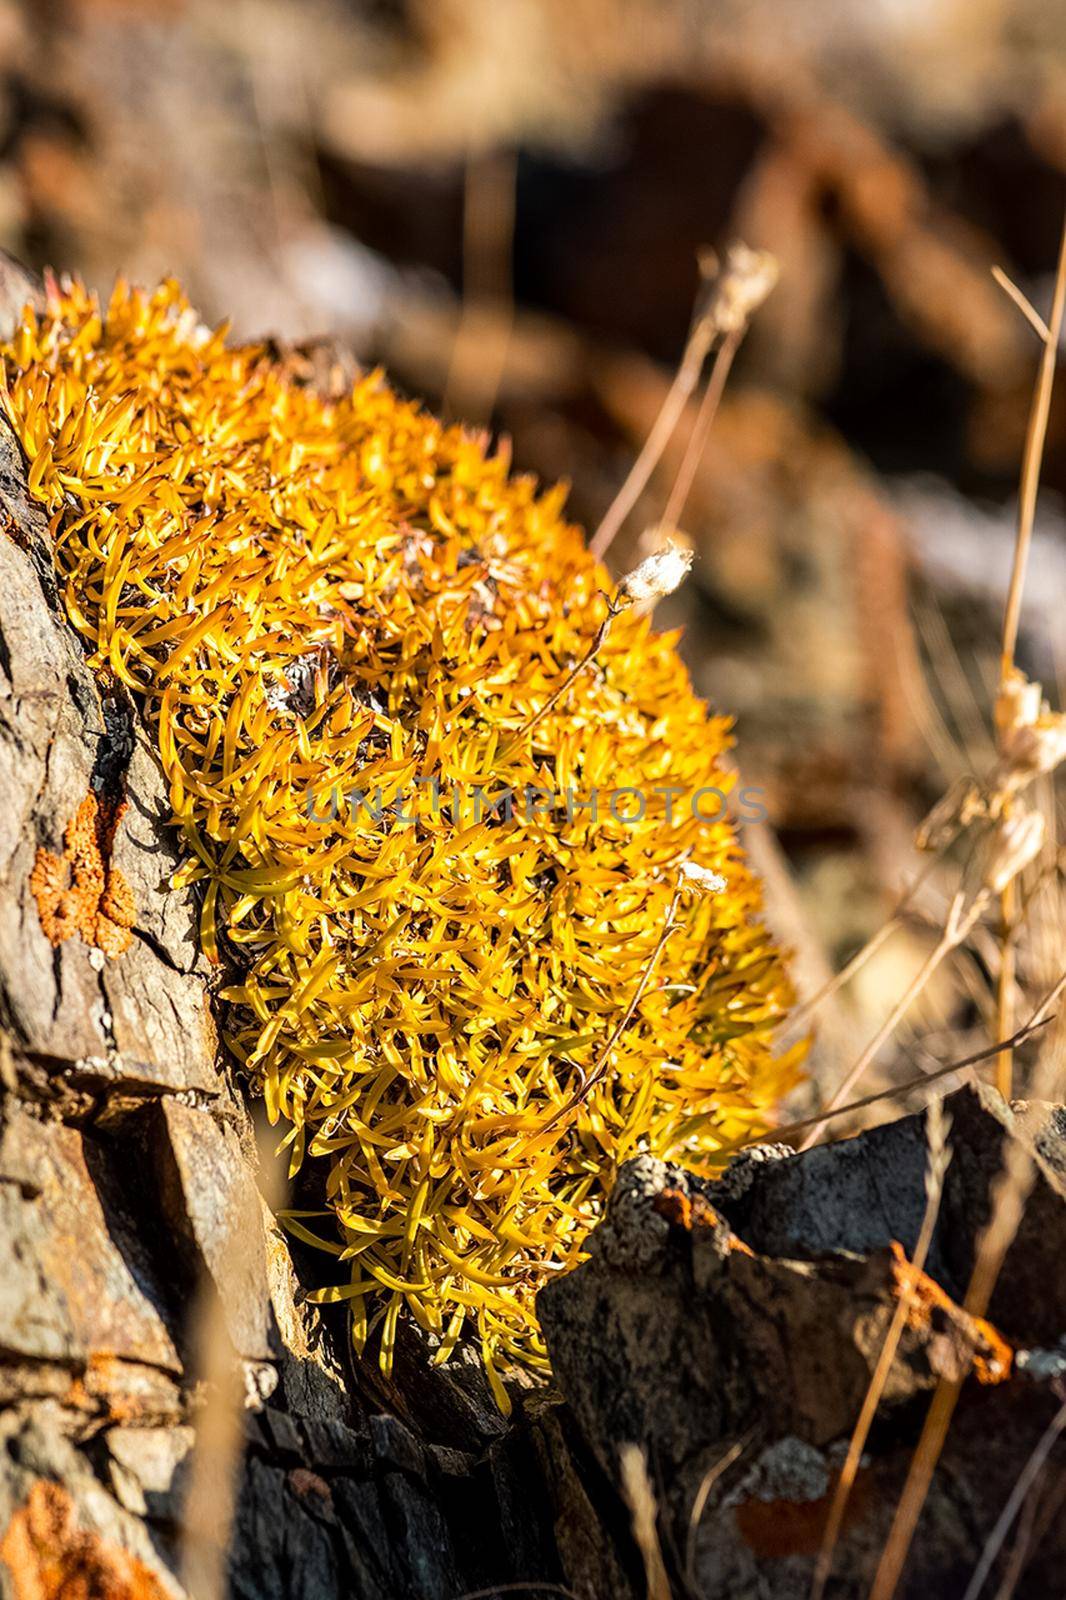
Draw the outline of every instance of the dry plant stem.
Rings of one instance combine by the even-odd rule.
[[[692,1505],[686,1539],[685,1570],[690,1588],[695,1592],[696,1588],[695,1565],[696,1545],[700,1524],[710,1495],[715,1485],[723,1475],[743,1454],[756,1435],[757,1429],[752,1427],[717,1459],[704,1475]]]
[[[636,1444],[623,1446],[621,1453],[621,1473],[623,1493],[631,1513],[634,1539],[641,1553],[645,1570],[647,1600],[671,1600],[671,1591],[656,1528],[656,1505],[642,1451]]]
[[[918,1274],[923,1273],[941,1203],[944,1175],[952,1152],[946,1145],[947,1119],[938,1104],[929,1108],[928,1119],[929,1150],[926,1182],[927,1201],[912,1260],[914,1274],[899,1298],[854,1429],[836,1487],[812,1581],[811,1600],[822,1600],[842,1522],[868,1437],[915,1297]]]
[[[565,1600],[580,1600],[574,1591],[555,1583],[529,1580],[494,1585],[474,1591],[466,1591],[456,1600],[496,1600],[496,1596],[512,1594],[522,1596],[529,1600],[539,1595],[549,1595],[561,1597]]]
[[[1054,1416],[1032,1452],[986,1542],[981,1558],[964,1595],[962,1600],[977,1600],[999,1551],[1058,1438],[1066,1427],[1066,1402],[1064,1402]]]
[[[894,1595],[962,1387],[961,1382],[941,1380],[936,1390],[910,1468],[869,1600],[889,1600]],[[976,1259],[962,1307],[971,1317],[984,1318],[1005,1257],[1017,1231],[1036,1174],[1032,1158],[1017,1138],[1007,1138],[1003,1167],[992,1187],[990,1216],[978,1242]],[[1034,1014],[1034,1021],[1043,1017],[1066,986],[1065,972]],[[1033,1099],[1044,1098],[1052,1084],[1043,1081],[1033,1085]]]
[[[512,750],[517,740],[530,733],[564,696],[575,681],[594,661],[605,641],[612,623],[625,605],[616,598],[608,601],[608,611],[586,653],[540,707],[517,731],[513,738],[507,742],[496,758],[501,759]]]
[[[838,1086],[823,1109],[823,1117],[844,1099],[861,1077],[914,1001],[924,990],[933,975],[942,963],[965,939],[983,911],[987,896],[979,893],[964,914],[960,911],[961,897],[957,897],[940,940],[933,948],[884,1021]],[[809,1148],[817,1139],[821,1125],[820,1119],[801,1146],[801,1151]]]
[[[925,884],[942,857],[944,851],[938,851],[935,857],[927,863],[914,881],[897,902],[892,914],[859,951],[825,984],[813,995],[796,1006],[786,1018],[782,1028],[782,1038],[790,1035],[798,1025],[856,976],[893,933],[903,924],[905,912],[921,887]]]
[[[997,284],[1010,298],[1033,328],[1042,342],[1047,343],[1049,339],[1049,329],[1045,322],[1022,291],[999,266],[993,266],[990,273]]]
[[[1022,597],[1032,535],[1053,384],[1066,305],[1066,222],[1062,231],[1051,315],[1049,319],[1028,422],[1020,484],[1018,519],[1012,572],[1004,616],[1000,670],[1001,687],[1006,684],[1014,666]],[[1002,954],[997,993],[997,1031],[1002,1038],[1010,1033],[1013,1022],[1015,971],[1014,933],[1016,909],[1016,889],[1012,882],[1003,890],[1000,901]],[[1008,1100],[1012,1091],[1012,1055],[1005,1050],[997,1065],[997,1086]]]
[[[466,166],[463,221],[463,300],[442,402],[445,417],[458,413],[470,420],[490,420],[502,379],[513,322],[512,264],[517,162],[512,152],[504,151],[469,158]]]
[[[1005,1568],[1003,1580],[995,1596],[995,1600],[1009,1600],[1014,1593],[1022,1573],[1031,1553],[1039,1506],[1039,1496],[1035,1485],[1025,1502],[1018,1523],[1017,1533]]]
[[[700,317],[694,324],[676,374],[658,415],[637,458],[600,524],[590,544],[592,555],[602,559],[645,488],[683,412],[685,405],[695,388],[715,336],[714,326],[708,319]]]
[[[184,1587],[199,1600],[225,1600],[227,1557],[235,1505],[237,1474],[242,1445],[243,1388],[241,1370],[229,1337],[219,1296],[206,1277],[200,1287],[194,1327],[195,1369],[203,1383],[207,1399],[198,1419],[189,1485],[182,1516],[181,1571]]]
[[[1016,977],[1016,952],[1014,938],[1017,917],[1016,886],[1012,880],[1002,891],[999,903],[999,943],[1000,963],[997,977],[995,1030],[998,1037],[1004,1037],[1013,1024]],[[1005,1049],[997,1059],[995,1081],[997,1089],[1008,1101],[1013,1095],[1013,1053]]]
[[[204,1385],[207,1400],[198,1419],[190,1482],[183,1513],[182,1536],[182,1573],[188,1592],[199,1600],[224,1600],[227,1590],[227,1555],[235,1507],[237,1472],[242,1447],[244,1395],[241,1370],[229,1336],[221,1301],[206,1273],[199,1286],[193,1324],[194,1370]],[[276,1215],[284,1202],[285,1182],[270,1139],[258,1137],[259,1189],[269,1214]]]
[[[890,1600],[895,1592],[962,1388],[962,1381],[941,1379],[935,1392],[910,1468],[900,1501],[871,1592],[870,1600]],[[1031,1159],[1015,1140],[1008,1147],[1004,1168],[994,1187],[993,1212],[981,1241],[977,1260],[962,1308],[973,1317],[984,1317],[993,1287],[1010,1244],[1017,1230],[1034,1177]]]
[[[675,918],[682,891],[680,883],[675,889],[668,908],[660,936],[644,968],[637,986],[626,1009],[600,1053],[585,1082],[554,1114],[540,1131],[541,1135],[547,1133],[572,1111],[585,1102],[592,1091],[606,1075],[612,1053],[632,1019],[647,989],[660,957],[670,936],[678,926]]]
[[[771,1134],[775,1141],[787,1139],[812,1127],[820,1127],[829,1121],[862,1110],[886,1100],[896,1100],[901,1096],[939,1081],[955,1073],[962,1072],[998,1055],[1006,1045],[1016,1047],[1054,1019],[1045,1016],[1027,1023],[1008,1040],[1000,1040],[969,1056],[846,1104],[801,1120],[775,1128]],[[767,1142],[768,1134],[721,1145],[715,1153],[718,1158]],[[1055,992],[1066,984],[1065,978]]]
[[[1021,1517],[1018,1534],[1003,1579],[993,1600],[1012,1600],[1031,1551],[1038,1545],[1057,1515],[1066,1496],[1066,1484],[1060,1476],[1053,1489],[1038,1503],[1039,1497],[1035,1492],[1031,1494]]]
[[[708,381],[685,452],[662,517],[662,525],[669,530],[677,527],[686,505],[704,448],[718,410],[733,361],[745,330],[743,326],[724,337],[716,353]]]
[[[1001,681],[1013,667],[1019,624],[1022,595],[1034,520],[1041,464],[1045,442],[1053,382],[1066,305],[1066,224],[1063,225],[1052,308],[1031,408],[1025,446],[1021,478],[1018,523],[1013,566],[1005,613],[1002,637]]]

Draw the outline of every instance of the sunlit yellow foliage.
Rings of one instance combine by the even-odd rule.
[[[497,1395],[501,1365],[545,1362],[532,1302],[545,1277],[574,1264],[619,1162],[639,1150],[711,1158],[720,1144],[762,1125],[795,1064],[773,1059],[769,1036],[789,998],[779,959],[759,919],[760,892],[727,821],[700,822],[688,798],[703,787],[730,785],[719,764],[729,728],[694,696],[673,640],[627,609],[613,621],[601,650],[547,714],[526,727],[591,645],[613,592],[578,530],[561,520],[562,493],[510,475],[506,454],[402,400],[374,373],[337,401],[301,384],[262,346],[234,348],[200,325],[173,283],[148,296],[119,285],[106,312],[77,285],[56,292],[2,351],[8,410],[28,456],[30,488],[49,511],[67,607],[98,668],[134,691],[153,725],[187,862],[179,877],[200,894],[204,951],[223,966],[229,1044],[285,1130],[294,1169],[308,1156],[325,1158],[327,1213],[289,1217],[289,1227],[351,1263],[350,1281],[319,1296],[348,1303],[357,1347],[373,1332],[386,1367],[405,1305],[447,1357],[465,1326],[478,1336]],[[581,1089],[648,970],[685,860],[725,876],[725,891],[681,896],[677,924],[603,1072]],[[475,786],[574,792],[573,815],[475,816]],[[640,821],[586,809],[593,790],[639,789],[647,805]],[[330,804],[358,789],[368,805]]]

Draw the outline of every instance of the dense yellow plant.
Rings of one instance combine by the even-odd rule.
[[[289,1226],[351,1264],[351,1280],[319,1296],[349,1303],[358,1348],[373,1330],[387,1367],[404,1305],[448,1355],[465,1326],[476,1331],[497,1396],[501,1365],[544,1362],[532,1298],[547,1276],[574,1264],[620,1161],[641,1150],[712,1158],[718,1146],[764,1124],[795,1063],[774,1059],[769,1039],[789,997],[779,958],[759,920],[760,892],[729,823],[692,797],[730,784],[720,765],[730,726],[696,699],[674,645],[631,606],[616,614],[608,576],[560,514],[564,495],[510,474],[506,453],[400,399],[375,372],[334,400],[301,383],[263,346],[236,347],[201,326],[173,282],[148,295],[119,286],[105,310],[77,284],[56,290],[1,351],[8,413],[28,455],[30,488],[49,511],[69,615],[88,643],[93,664],[135,692],[153,725],[187,862],[179,877],[201,894],[203,950],[224,968],[229,1044],[286,1130],[294,1165],[321,1156],[336,1232],[293,1214]],[[693,866],[725,877],[719,893],[678,892]],[[567,680],[611,617],[601,646],[585,670]],[[528,797],[510,815],[500,793]]]

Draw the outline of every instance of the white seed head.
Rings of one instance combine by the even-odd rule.
[[[1002,739],[1020,728],[1033,725],[1045,708],[1041,685],[1030,681],[1020,669],[1013,668],[1002,684],[997,695],[995,707],[995,725]]]
[[[679,868],[679,876],[682,887],[700,894],[722,893],[727,887],[727,880],[720,874],[690,861],[684,861]]]
[[[995,715],[999,760],[992,776],[992,785],[1007,794],[1016,793],[1036,777],[1052,772],[1066,759],[1066,714],[1053,711],[1043,697],[1041,684],[1029,681],[1023,672],[1014,668],[1000,687],[995,706]]]
[[[635,569],[623,577],[619,586],[620,596],[629,604],[652,605],[677,589],[689,572],[693,558],[692,551],[674,543],[668,543],[640,563]]]
[[[693,550],[692,540],[680,529],[672,524],[664,523],[654,523],[646,526],[639,537],[636,548],[641,560],[671,546],[683,550]]]
[[[706,280],[706,303],[698,314],[723,335],[741,331],[775,286],[780,273],[777,259],[768,252],[752,248],[737,240],[727,248],[724,262],[720,264],[713,252],[707,252],[700,261]]]
[[[984,865],[984,885],[995,894],[1000,894],[1036,857],[1043,845],[1046,829],[1043,812],[1017,810],[999,822],[990,842]]]
[[[1052,772],[1066,757],[1066,716],[1045,709],[1034,722],[1017,727],[1001,739],[1002,759],[1017,787],[1028,779]]]

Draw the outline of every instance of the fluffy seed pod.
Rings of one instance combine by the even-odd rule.
[[[675,591],[684,580],[692,566],[693,551],[673,542],[668,542],[647,557],[633,570],[624,576],[619,585],[619,595],[624,601],[639,606],[651,606]]]
[[[704,252],[701,262],[705,283],[705,303],[697,312],[716,333],[727,335],[740,333],[776,285],[779,275],[779,263],[769,252],[753,248],[737,240],[727,248],[724,261],[720,263],[713,251]]]
[[[998,822],[990,840],[984,865],[984,884],[994,894],[1000,894],[1036,857],[1043,846],[1046,833],[1045,818],[1041,812],[1018,809]]]

